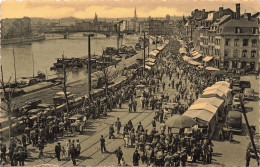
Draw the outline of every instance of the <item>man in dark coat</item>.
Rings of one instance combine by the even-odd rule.
[[[115,138],[114,133],[114,128],[112,123],[111,126],[109,128],[109,138],[110,140],[113,136],[113,140]]]
[[[60,156],[61,150],[61,146],[59,141],[55,147],[55,153],[58,161],[61,161]]]
[[[119,148],[115,151],[115,153],[118,159],[118,165],[120,166],[121,165],[120,162],[123,156],[123,151],[122,153],[121,147],[117,147]]]
[[[121,126],[122,126],[120,121],[118,117],[117,120],[115,123],[115,125],[117,129],[117,134],[121,133],[120,132]]]
[[[251,155],[250,154],[250,150],[249,148],[246,152],[246,167],[249,167]]]
[[[137,149],[136,149],[133,155],[133,165],[135,166],[139,166],[139,164],[140,154],[139,154]]]
[[[101,153],[106,152],[105,142],[105,138],[104,140],[103,135],[101,135],[100,142],[101,148],[101,152],[103,152]]]
[[[73,163],[74,166],[76,166],[76,159],[75,161],[76,157],[76,150],[74,144],[72,144],[72,147],[70,153],[71,151],[71,159]]]
[[[22,141],[23,147],[26,147],[26,138],[25,134],[22,134]]]

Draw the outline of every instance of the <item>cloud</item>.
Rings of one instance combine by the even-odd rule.
[[[62,17],[66,17],[71,14],[74,13],[75,9],[67,7],[56,8],[52,6],[41,6],[32,8],[28,8],[26,7],[26,3],[22,2],[7,2],[9,3],[3,2],[1,5],[1,17],[4,18],[17,18],[26,16],[31,17],[39,17],[54,18],[54,17],[58,18]]]
[[[32,1],[3,1],[1,4],[1,18],[7,18],[22,17],[26,16],[31,17],[59,18],[72,16],[82,18],[93,18],[95,11],[99,17],[115,18],[116,17],[133,17],[134,13],[134,8],[137,7],[137,13],[138,17],[165,17],[166,14],[175,15],[189,15],[192,10],[197,9],[206,9],[206,11],[213,10],[218,10],[219,6],[224,6],[224,8],[230,8],[235,12],[235,3],[241,3],[241,14],[245,11],[254,13],[260,10],[259,0],[232,0],[234,1],[226,0],[116,0],[75,0],[45,1],[36,0]]]

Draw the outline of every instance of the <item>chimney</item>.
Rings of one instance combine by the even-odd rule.
[[[240,19],[240,3],[237,3],[236,6],[236,19]]]
[[[202,12],[205,13],[205,9],[202,9]]]
[[[251,13],[244,13],[244,18],[247,18],[249,22],[250,20],[251,22]]]
[[[223,17],[224,15],[223,7],[219,7],[219,18]]]
[[[199,12],[198,11],[198,9],[195,9],[195,13]]]

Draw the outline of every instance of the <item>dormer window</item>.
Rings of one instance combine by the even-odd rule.
[[[238,27],[235,28],[235,33],[241,33],[241,29]]]

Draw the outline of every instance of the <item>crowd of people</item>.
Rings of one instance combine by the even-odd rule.
[[[170,102],[176,104],[171,114],[183,114],[192,103],[197,99],[204,89],[215,82],[216,78],[211,76],[209,72],[205,70],[188,64],[177,54],[181,44],[176,40],[172,40],[158,58],[154,68],[143,75],[141,70],[134,72],[132,79],[127,81],[119,87],[111,90],[107,96],[93,96],[85,101],[82,108],[73,110],[69,113],[64,113],[59,117],[46,117],[41,113],[34,122],[27,118],[25,131],[21,139],[17,138],[12,138],[9,147],[9,154],[11,165],[18,165],[17,162],[22,166],[27,155],[26,148],[29,144],[39,149],[39,157],[42,157],[44,148],[48,142],[58,141],[58,137],[63,138],[65,133],[72,132],[71,124],[69,117],[78,113],[84,114],[84,122],[91,118],[96,119],[106,116],[107,112],[112,112],[113,108],[121,108],[123,103],[128,102],[129,112],[137,112],[136,86],[142,84],[149,88],[141,94],[140,101],[142,110],[152,109],[155,113],[153,123],[153,128],[148,134],[148,129],[145,129],[140,122],[136,130],[130,120],[123,128],[124,147],[135,147],[136,149],[133,155],[133,164],[138,167],[139,159],[148,165],[153,164],[160,166],[174,166],[185,165],[189,155],[194,163],[200,159],[205,163],[211,163],[213,149],[209,133],[206,136],[199,131],[194,131],[189,135],[182,132],[176,135],[170,131],[166,132],[164,122],[166,118],[164,114],[163,107],[163,102]],[[74,165],[76,165],[75,158],[79,156],[80,152],[80,146],[72,141],[68,141],[65,149],[58,142],[55,148],[55,153],[58,160],[60,160],[60,154],[67,154],[71,159]],[[116,132],[119,133],[122,125],[118,118],[117,122],[109,127],[109,138],[115,138],[114,133],[114,126],[116,126]],[[6,154],[7,150],[5,141],[1,140],[1,162],[6,161]],[[164,91],[167,85],[169,89],[175,89],[177,93],[171,97],[168,93],[157,96],[156,94],[162,90]],[[121,165],[123,155],[122,151],[119,147],[116,152],[118,159],[118,164]],[[106,150],[104,137],[102,135],[100,139],[101,147],[101,152],[105,152]],[[162,79],[166,78],[170,81],[168,86]],[[158,122],[161,124],[159,130],[156,129]]]
[[[133,165],[137,166],[145,164],[149,165],[153,164],[157,166],[185,166],[189,157],[192,162],[202,161],[204,163],[211,163],[212,157],[213,147],[208,130],[206,134],[197,129],[193,129],[192,133],[184,133],[182,128],[178,134],[172,133],[170,127],[167,133],[164,121],[167,119],[164,114],[163,107],[163,102],[172,102],[176,104],[171,114],[182,114],[199,96],[206,87],[215,82],[215,79],[206,71],[187,64],[179,57],[176,59],[170,59],[166,62],[157,60],[157,67],[162,67],[159,69],[156,67],[151,71],[146,79],[149,82],[142,83],[148,87],[148,91],[143,91],[143,94],[140,99],[141,109],[145,110],[149,109],[154,110],[155,115],[152,124],[153,128],[150,132],[144,128],[141,121],[136,128],[135,128],[130,120],[123,128],[122,136],[123,134],[124,147],[136,148],[133,154]],[[166,86],[162,78],[169,78],[170,84],[168,85],[170,89],[176,89],[176,94],[172,98],[167,94],[162,94],[159,98],[155,95],[161,88],[164,92]],[[112,124],[109,129],[109,138],[115,138],[114,133],[114,125],[116,129],[118,135],[122,126],[118,117],[116,124]],[[125,166],[126,163],[123,157],[123,153],[120,146],[115,152],[118,159],[118,165]],[[137,102],[135,96],[131,96],[129,103],[129,112],[136,111],[136,107],[133,104]],[[170,47],[178,49],[178,42],[169,43]],[[100,138],[102,152],[103,152],[105,145],[103,137]],[[173,55],[174,49],[173,52],[168,52],[168,55]],[[157,78],[157,80],[151,79],[153,78]]]

